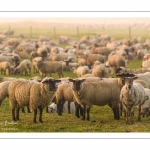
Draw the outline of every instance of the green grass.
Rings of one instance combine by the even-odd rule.
[[[93,106],[90,113],[91,119],[90,121],[84,121],[79,118],[76,118],[74,114],[68,114],[64,112],[62,116],[58,116],[57,113],[47,113],[44,109],[43,115],[43,119],[44,123],[38,123],[36,124],[32,123],[33,117],[33,113],[22,113],[20,110],[20,119],[15,126],[7,123],[12,123],[11,112],[9,105],[9,100],[7,97],[2,104],[0,108],[0,132],[22,132],[26,133],[53,132],[57,132],[62,133],[67,132],[76,133],[74,132],[81,133],[89,132],[96,133],[104,133],[108,132],[112,133],[141,132],[150,132],[149,123],[150,125],[150,118],[142,118],[140,122],[137,121],[137,110],[135,109],[134,121],[135,121],[133,125],[130,124],[126,125],[125,122],[125,117],[121,116],[120,120],[113,120],[113,113],[111,109],[107,106]],[[37,26],[32,26],[32,37],[37,38],[41,35],[49,36],[51,38],[55,40],[61,35],[67,35],[73,37],[77,37],[76,28],[70,27],[68,28],[56,27],[56,36],[54,38],[53,27],[43,27],[41,28]],[[109,34],[112,37],[117,39],[128,38],[128,29],[105,29],[105,34]],[[92,37],[102,33],[102,28],[79,28],[80,33],[80,37],[85,36],[83,35],[88,35]],[[23,33],[26,38],[30,37],[30,25],[28,26],[11,26],[11,29],[14,29],[15,33],[12,37],[17,37],[18,33]],[[132,36],[140,36],[144,39],[150,37],[147,30],[140,29],[138,30],[132,30]],[[141,60],[133,60],[128,63],[127,67],[132,69],[136,69],[141,67]],[[25,78],[28,79],[34,76],[39,76],[39,73],[35,74],[32,72],[31,76],[25,77],[26,76],[12,75],[7,77]],[[76,78],[77,76],[70,71],[65,71],[63,76],[67,77]],[[0,26],[0,32],[7,29],[9,26]],[[54,74],[53,75],[54,78],[58,79],[58,75]],[[61,47],[65,47],[67,45],[60,45]]]

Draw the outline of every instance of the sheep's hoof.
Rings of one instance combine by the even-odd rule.
[[[35,121],[32,122],[37,124],[37,122]]]
[[[62,116],[62,114],[57,114],[60,116]]]
[[[43,123],[43,121],[41,120],[38,122]]]

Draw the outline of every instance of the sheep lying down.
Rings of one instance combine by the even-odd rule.
[[[52,104],[48,106],[48,111],[49,113],[53,113],[57,112],[57,104],[53,103]],[[75,113],[75,106],[74,102],[70,102],[70,113]],[[68,113],[68,101],[66,101],[63,106],[63,113]]]

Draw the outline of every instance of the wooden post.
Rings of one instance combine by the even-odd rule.
[[[55,25],[54,28],[54,38],[56,38],[56,34]]]
[[[30,38],[32,38],[32,26],[30,26]]]
[[[9,32],[10,30],[10,24],[9,26]]]
[[[129,39],[131,39],[131,27],[129,27]]]
[[[79,40],[79,27],[77,27],[77,37]]]

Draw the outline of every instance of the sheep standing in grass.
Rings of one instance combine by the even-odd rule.
[[[34,115],[33,122],[36,123],[37,110],[38,108],[40,112],[39,121],[42,122],[42,113],[44,108],[49,105],[49,104],[55,93],[56,89],[56,82],[60,82],[60,80],[56,80],[50,77],[51,78],[44,78],[41,83],[32,82],[28,81],[19,81],[19,80],[11,82],[8,88],[9,98],[10,106],[12,110],[12,120],[15,121],[19,120],[19,109],[25,106],[30,106],[30,109],[34,111]],[[15,112],[16,110],[16,114],[15,116]]]
[[[120,102],[122,103],[124,110],[125,108],[126,118],[126,124],[130,123],[129,122],[128,118],[130,115],[130,121],[133,125],[133,118],[134,110],[135,106],[138,106],[138,121],[142,120],[141,119],[141,105],[144,104],[145,100],[145,94],[144,87],[139,83],[133,83],[133,80],[137,79],[139,77],[137,77],[133,74],[129,74],[130,73],[126,74],[121,74],[117,76],[124,77],[125,77],[125,84],[122,88],[120,94]]]
[[[59,77],[59,78],[64,77],[63,72],[63,68],[61,63],[56,61],[49,61],[35,60],[34,58],[34,61],[36,65],[36,66],[40,73],[42,77],[46,77],[48,73],[49,73],[52,78],[52,73],[57,73]]]
[[[57,90],[55,94],[55,98],[54,96],[53,103],[54,101],[57,105],[57,109],[58,115],[62,115],[63,106],[66,101],[70,102],[74,102],[75,104],[76,109],[75,114],[76,117],[80,118],[79,112],[82,116],[82,112],[81,108],[76,101],[74,97],[73,92],[71,86],[71,84],[69,83],[64,83],[59,85]],[[69,106],[71,105],[68,105],[68,113],[70,113],[70,108]]]
[[[108,81],[107,79],[100,82],[86,82],[85,83],[86,79],[71,79],[70,77],[69,81],[72,82],[72,88],[74,96],[77,102],[77,103],[81,105],[83,109],[83,115],[82,120],[85,120],[85,111],[87,107],[87,120],[90,120],[90,108],[94,105],[102,106],[107,105],[113,110],[114,115],[114,119],[118,120],[120,119],[119,112],[119,105],[120,87],[118,83],[116,78],[113,82],[112,80]],[[115,93],[114,91],[115,88]]]

